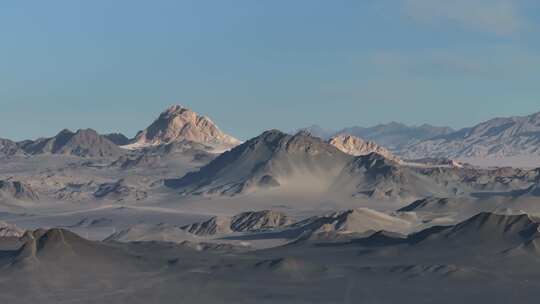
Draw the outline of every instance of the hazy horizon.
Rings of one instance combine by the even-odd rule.
[[[152,122],[170,104],[181,104],[213,119],[225,132],[243,139],[257,135],[265,129],[276,128],[286,131],[315,124],[332,130],[355,125],[368,126],[395,121],[411,125],[429,124],[457,129],[470,126],[491,118],[531,114],[540,111],[536,71],[540,69],[539,15],[540,3],[535,1],[477,0],[447,2],[439,0],[377,1],[277,1],[269,2],[237,1],[235,6],[225,2],[169,1],[147,3],[140,1],[61,1],[54,4],[34,2],[1,4],[0,21],[3,46],[0,50],[0,65],[4,72],[0,94],[0,137],[18,140],[54,135],[62,129],[93,128],[102,133],[119,132],[132,136]]]

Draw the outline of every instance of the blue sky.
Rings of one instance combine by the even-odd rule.
[[[540,111],[540,86],[538,82],[540,67],[540,2],[535,0],[285,0],[259,1],[251,0],[209,1],[67,0],[37,1],[1,1],[0,11],[0,137],[18,139],[53,135],[63,128],[92,127],[101,132],[120,131],[130,135],[147,126],[163,109],[172,104],[182,104],[211,117],[224,130],[240,138],[248,138],[270,128],[289,130],[312,124],[334,129],[354,125],[367,126],[383,122],[398,121],[410,124],[428,123],[456,127],[468,126],[492,117],[527,114]]]

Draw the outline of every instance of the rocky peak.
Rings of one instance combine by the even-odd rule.
[[[397,162],[401,162],[398,158],[393,155],[390,151],[380,146],[373,142],[364,140],[355,136],[350,135],[346,134],[341,134],[336,136],[335,136],[328,140],[328,143],[332,145],[343,152],[351,155],[358,156],[367,155],[372,153],[376,153],[393,160]]]
[[[140,132],[136,137],[132,147],[137,147],[151,145],[157,145],[180,141],[190,141],[204,144],[211,145],[217,149],[229,149],[239,144],[240,141],[222,132],[208,117],[202,116],[180,105],[174,105],[165,110],[148,128]]]
[[[28,141],[21,145],[22,149],[27,153],[31,155],[42,154],[57,154],[72,155],[82,157],[117,157],[123,154],[123,150],[105,137],[100,135],[94,129],[81,129],[74,133],[68,129],[64,129],[55,136],[50,138],[43,138],[32,141]]]

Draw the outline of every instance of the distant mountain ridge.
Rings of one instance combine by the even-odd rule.
[[[531,115],[496,118],[481,123],[472,127],[460,129],[456,131],[448,127],[439,127],[426,124],[418,126],[410,126],[395,122],[368,127],[349,127],[338,131],[325,129],[315,125],[300,130],[330,142],[343,152],[358,156],[373,152],[382,154],[389,158],[393,155],[405,160],[434,160],[438,162],[457,160],[474,165],[484,166],[484,162],[496,166],[535,167],[540,166],[540,112]],[[189,142],[205,146],[204,152],[218,154],[228,150],[240,144],[239,140],[221,131],[210,119],[180,105],[174,105],[165,110],[148,128],[139,132],[135,138],[131,139],[120,133],[114,133],[102,135],[91,129],[81,129],[75,132],[65,129],[53,137],[17,142],[7,139],[0,139],[0,157],[30,156],[44,154],[59,154],[83,157],[119,157],[127,153],[124,148],[132,149]],[[521,162],[516,164],[514,158]]]
[[[121,133],[109,133],[109,134],[102,135],[115,144],[119,146],[125,145],[129,144],[130,140],[128,137]]]
[[[316,125],[301,129],[309,132],[315,136],[325,139],[329,139],[334,136],[346,134],[358,137],[368,141],[372,141],[386,148],[395,153],[406,147],[427,139],[451,133],[453,129],[449,127],[441,127],[425,124],[418,126],[408,126],[404,124],[395,122],[385,124],[381,124],[371,127],[363,127],[355,126],[344,128],[340,130],[328,130]]]
[[[440,157],[457,159],[464,158],[493,158],[540,156],[540,112],[531,115],[501,118],[492,119],[469,128],[465,128],[448,134],[444,134],[421,142],[411,146],[401,152],[401,156],[409,158]]]
[[[8,157],[18,155],[24,155],[24,152],[17,143],[8,139],[6,139],[0,138],[0,156],[6,156]]]
[[[45,154],[55,154],[72,155],[82,157],[117,157],[123,154],[124,150],[119,147],[105,137],[98,134],[94,129],[80,129],[75,132],[65,129],[52,138],[43,138],[32,141],[29,140],[19,143],[20,148],[26,153],[30,155]]]
[[[198,171],[191,172],[179,178],[166,180],[164,185],[178,190],[182,195],[229,196],[270,192],[281,195],[306,191],[312,195],[347,198],[368,199],[379,201],[411,201],[428,197],[442,197],[465,196],[475,193],[507,193],[507,195],[517,195],[516,189],[523,190],[533,194],[537,192],[531,186],[536,185],[540,171],[505,168],[495,170],[478,168],[456,164],[443,164],[415,163],[386,157],[376,152],[359,156],[347,154],[320,138],[311,136],[306,132],[300,132],[295,135],[286,134],[276,130],[270,130],[222,154]]]
[[[393,160],[397,162],[402,162],[399,158],[393,155],[389,150],[370,141],[366,141],[358,137],[346,134],[341,134],[331,137],[327,142],[337,148],[343,152],[354,156],[358,156],[367,155],[372,153],[376,153]]]

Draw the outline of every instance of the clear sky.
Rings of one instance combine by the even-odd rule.
[[[64,0],[36,1],[0,1],[0,137],[20,139],[54,135],[62,128],[92,127],[101,132],[120,131],[130,135],[145,127],[169,104],[182,104],[210,117],[224,130],[240,138],[251,137],[270,127],[288,130],[313,124],[335,129],[353,125],[367,126],[383,122],[398,121],[410,124],[428,123],[456,127],[468,126],[491,117],[526,114],[540,111],[540,0],[228,0],[155,0]]]

